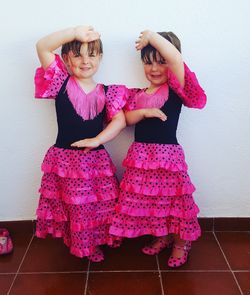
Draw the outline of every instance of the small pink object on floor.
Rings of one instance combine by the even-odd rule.
[[[10,237],[10,235],[7,229],[2,228],[1,230],[0,228],[0,255],[8,254],[12,252],[13,250],[13,245],[12,241]]]

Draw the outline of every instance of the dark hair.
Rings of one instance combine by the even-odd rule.
[[[61,51],[61,55],[67,55],[71,50],[75,55],[79,55],[80,53],[81,46],[83,43],[77,40],[75,40],[73,41],[62,45]],[[94,41],[88,42],[88,52],[90,55],[94,53],[98,54],[102,54],[103,52],[103,48],[102,41],[99,39]]]
[[[152,58],[155,62],[157,59],[157,52],[158,52],[153,46],[149,44],[141,50],[141,59],[143,62],[144,63],[150,63],[152,60]],[[180,53],[181,51],[181,44],[179,38],[172,32],[158,32],[158,34],[165,38],[175,46]],[[163,59],[162,56],[161,59]]]

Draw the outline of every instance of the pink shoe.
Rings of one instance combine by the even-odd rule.
[[[13,250],[13,244],[8,231],[7,229],[0,229],[0,255],[8,254],[12,252]]]
[[[96,247],[96,252],[93,254],[87,257],[91,262],[100,262],[104,260],[104,254],[102,250],[98,247]]]
[[[175,245],[174,244],[173,249],[182,250],[184,252],[182,257],[178,258],[171,255],[168,261],[168,266],[174,268],[180,267],[180,266],[184,265],[187,261],[189,252],[191,249],[191,243],[192,242],[188,241],[182,246]]]
[[[142,248],[142,252],[145,254],[150,255],[154,255],[158,254],[163,250],[166,248],[171,248],[173,244],[174,239],[172,238],[174,237],[170,237],[166,239],[165,237],[159,237],[155,239],[150,243],[150,244]]]

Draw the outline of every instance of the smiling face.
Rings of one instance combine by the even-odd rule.
[[[100,39],[87,43],[82,43],[79,41],[75,40],[71,42],[67,43],[62,46],[62,56],[65,62],[71,73],[75,77],[80,80],[92,80],[94,75],[97,71],[100,63],[103,51],[102,44],[101,40]]]
[[[158,87],[167,82],[167,65],[165,61],[160,55],[157,51],[154,57],[152,53],[147,60],[143,60],[143,62],[145,75],[148,81],[151,83],[150,87],[153,88]]]
[[[73,52],[71,49],[68,54],[65,58],[66,63],[70,69],[72,73],[72,75],[81,80],[84,79],[91,79],[97,71],[100,63],[101,58],[101,54],[100,54],[96,51],[91,52],[88,48],[88,43],[83,43],[80,48],[80,52],[79,53]]]

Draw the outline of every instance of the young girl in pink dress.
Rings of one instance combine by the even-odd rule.
[[[102,54],[102,44],[98,33],[94,31],[92,27],[84,26],[66,29],[47,36],[37,42],[37,51],[42,67],[37,69],[35,77],[36,98],[55,98],[58,128],[58,133],[55,144],[48,150],[42,164],[43,175],[40,190],[40,199],[37,214],[36,236],[42,238],[49,234],[55,237],[62,237],[66,245],[70,248],[70,252],[79,257],[87,257],[92,261],[98,262],[105,258],[99,246],[105,244],[113,246],[120,240],[109,234],[109,229],[114,212],[114,208],[118,195],[118,185],[115,175],[115,168],[103,144],[112,139],[125,127],[125,119],[122,109],[126,100],[126,87],[114,85],[106,86],[96,83],[93,77],[98,69]],[[52,51],[62,46],[62,59]],[[108,121],[108,125],[104,128],[104,121]]]
[[[150,84],[147,89],[131,89],[129,98],[125,108],[125,116],[128,125],[135,125],[135,141],[131,146],[123,163],[126,169],[120,185],[121,190],[116,212],[111,228],[110,233],[119,237],[137,237],[143,235],[151,235],[156,237],[151,244],[145,246],[142,250],[145,254],[152,255],[157,254],[166,247],[174,247],[168,262],[169,267],[179,267],[186,262],[192,241],[196,240],[200,235],[200,229],[197,219],[198,208],[193,199],[192,194],[195,190],[194,186],[189,178],[183,150],[176,137],[176,131],[182,105],[192,108],[204,108],[206,101],[206,96],[199,84],[194,73],[190,71],[182,59],[179,39],[171,32],[156,33],[149,31],[143,31],[136,43],[137,50],[141,50],[141,56],[146,77]]]

